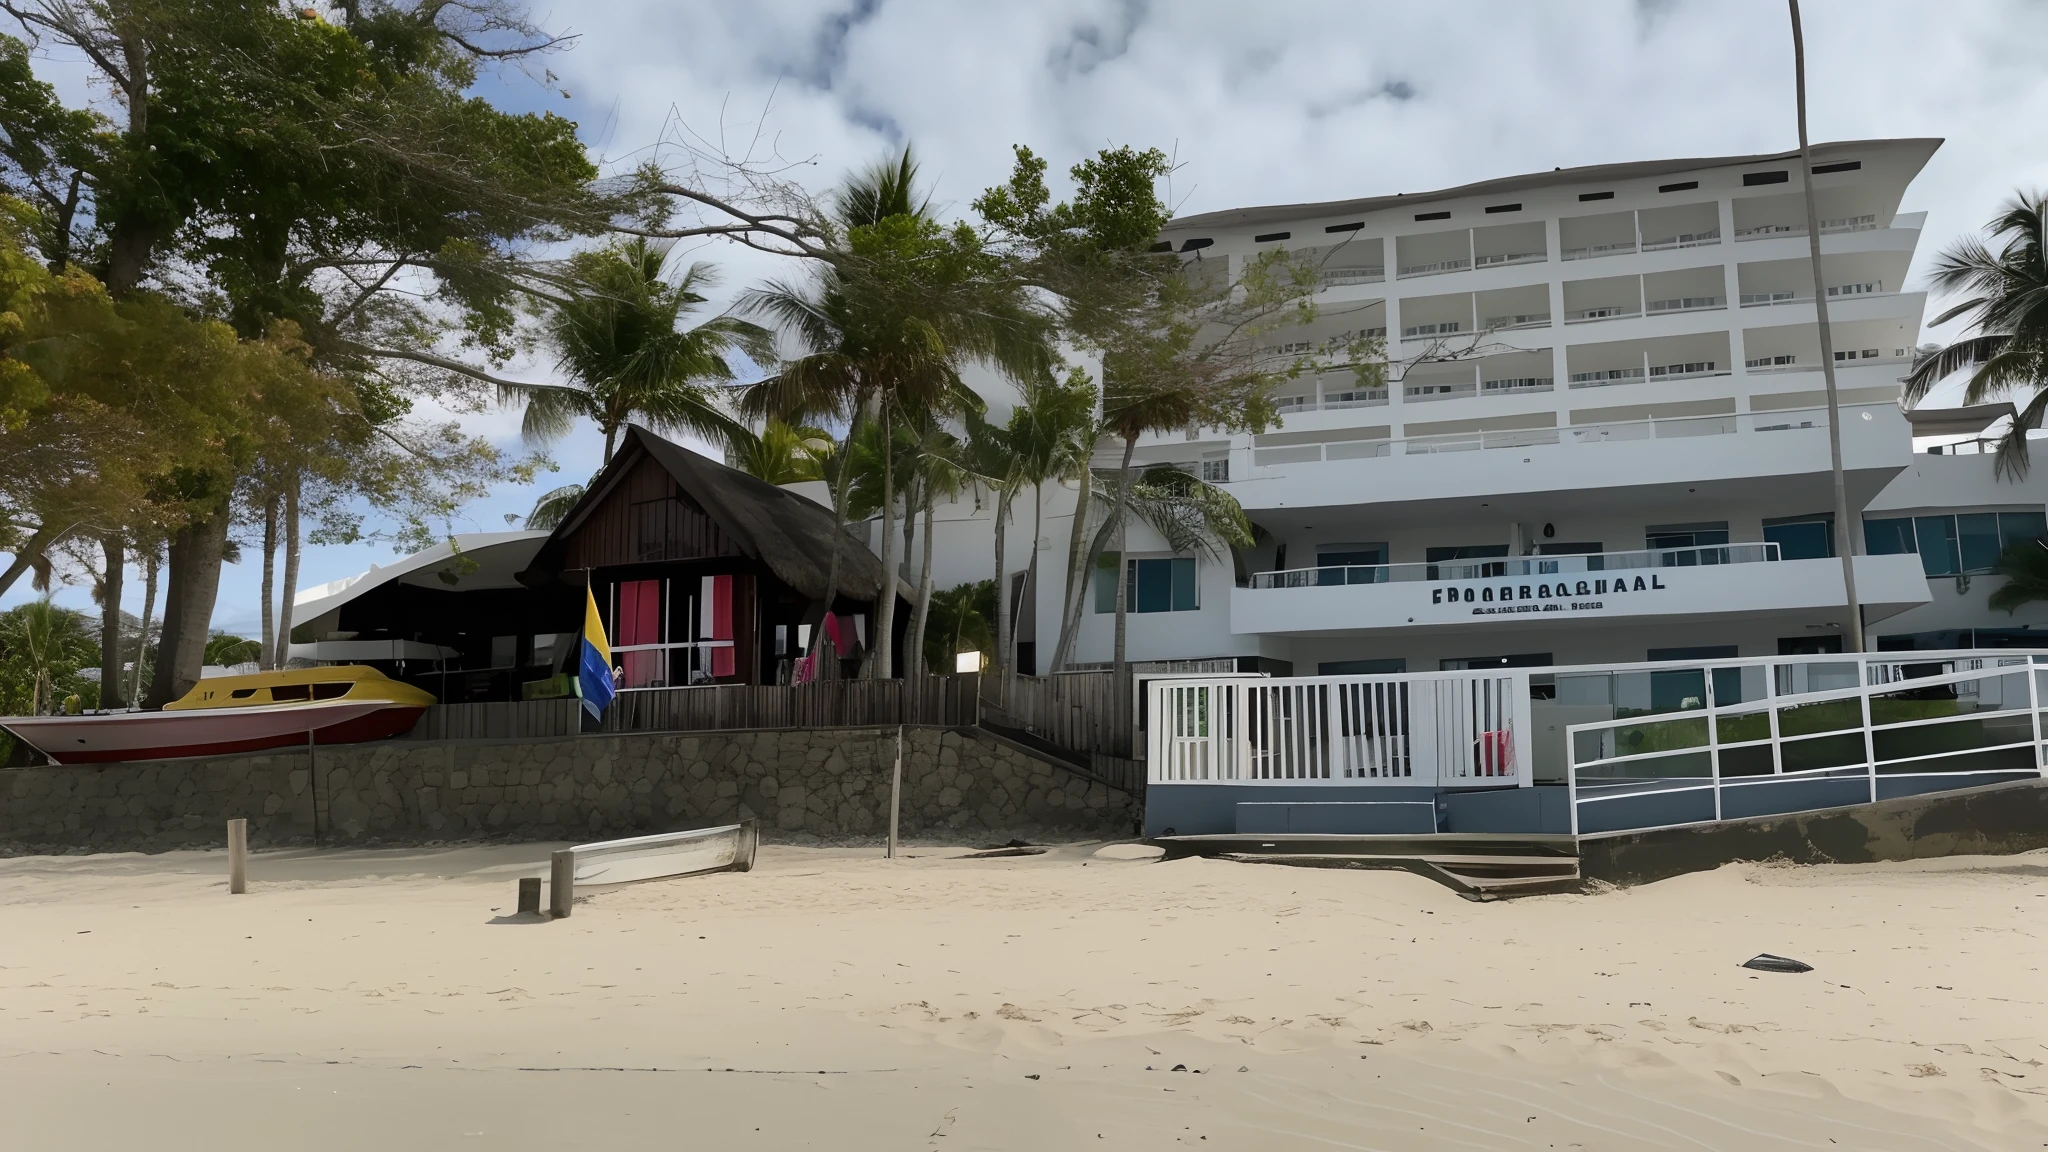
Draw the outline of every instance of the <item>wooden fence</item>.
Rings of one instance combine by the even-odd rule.
[[[912,725],[973,726],[981,719],[975,676],[932,676],[914,684],[903,681],[828,681],[799,686],[720,685],[624,691],[618,694],[604,716],[602,730],[610,732],[820,728]],[[534,739],[577,735],[582,725],[580,700],[572,699],[438,705],[428,708],[409,736],[419,740],[480,739]]]
[[[1134,719],[1127,703],[1119,712],[1113,672],[1082,672],[1043,677],[1014,676],[1007,684],[993,676],[986,678],[982,688],[985,716],[999,725],[1022,730],[1050,744],[1087,757],[1106,756],[1127,760],[1134,759],[1133,742]]]

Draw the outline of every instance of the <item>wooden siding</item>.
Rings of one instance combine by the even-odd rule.
[[[679,491],[671,475],[654,460],[644,455],[564,541],[563,568],[573,570],[657,561],[723,557],[743,557],[747,554],[690,497]]]

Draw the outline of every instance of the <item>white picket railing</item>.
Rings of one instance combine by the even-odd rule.
[[[1675,670],[1701,674],[1704,696],[1694,707],[1567,726],[1565,749],[1573,833],[1634,831],[1877,801],[1893,794],[1920,793],[2048,774],[2043,758],[2043,699],[2048,693],[2048,654],[2018,651],[1888,653],[1750,661],[1714,661]],[[1717,681],[1724,684],[1734,700],[1717,699]],[[1803,784],[1806,800],[1793,794]]]
[[[1151,684],[1148,761],[1151,783],[1397,785],[1431,787],[1522,787],[1532,783],[1524,750],[1529,747],[1529,675],[1525,670],[1467,672],[1264,680],[1164,679]]]

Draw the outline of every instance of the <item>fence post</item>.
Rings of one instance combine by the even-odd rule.
[[[2042,734],[2038,685],[2037,658],[2030,655],[2027,659],[2026,670],[2035,753],[2034,757],[2038,771],[2048,776],[2048,764],[2044,764],[2041,752]]]
[[[227,820],[227,837],[229,861],[229,893],[234,894],[244,894],[246,889],[247,822],[244,817]]]
[[[904,749],[904,727],[899,723],[896,736],[896,750],[890,792],[890,815],[886,858],[893,859],[897,857],[900,809],[900,794]]]
[[[1710,667],[1704,670],[1704,688],[1705,718],[1714,804],[1714,817],[1717,822],[1723,820],[1722,779],[1718,745],[1717,701],[1714,692],[1714,669]]]
[[[1858,660],[1859,680],[1859,700],[1861,708],[1862,734],[1865,748],[1870,802],[1875,803],[1877,799],[1877,779],[1871,706],[1870,678],[1867,663]]]

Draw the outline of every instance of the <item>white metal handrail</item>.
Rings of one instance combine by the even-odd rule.
[[[1147,761],[1152,784],[1192,784],[1453,787],[1528,786],[1529,672],[1493,671],[1266,680],[1185,678],[1154,681],[1150,686]]]
[[[1692,820],[1602,821],[1603,832],[1680,826],[1727,818],[1726,798],[1753,789],[1802,780],[1860,781],[1859,802],[1881,799],[1881,779],[1970,786],[1990,777],[2048,775],[2042,756],[2044,653],[1972,650],[1809,657],[1802,660],[1731,660],[1655,668],[1653,673],[1698,673],[1703,694],[1695,707],[1568,725],[1565,746],[1572,832],[1579,835],[1586,806],[1663,796],[1712,793],[1712,813]],[[2010,731],[1963,747],[1880,754],[1879,741],[1890,734],[1987,723]],[[1940,702],[1946,689],[1959,706],[1947,714],[1879,720],[1873,701]],[[1768,668],[1747,699],[1723,702],[1717,698],[1718,673]],[[1818,668],[1849,669],[1855,685],[1802,692],[1793,671]],[[1787,749],[1813,748],[1818,756],[1860,743],[1862,754],[1809,768],[1788,768]],[[1620,752],[1621,736],[1633,730],[1640,740],[1659,726],[1675,730],[1674,744],[1639,752]],[[1851,703],[1854,715],[1817,720],[1807,731],[1785,731],[1786,716]],[[2024,761],[2002,765],[1982,758],[2025,749]],[[1683,769],[1677,774],[1643,773],[1661,764]],[[1964,699],[1993,705],[1963,709]]]
[[[1564,555],[1541,555],[1453,561],[1306,567],[1253,574],[1252,588],[1290,588],[1419,581],[1446,581],[1639,570],[1721,564],[1772,562],[1780,560],[1780,546],[1774,542],[1756,542],[1682,548],[1652,549]]]

